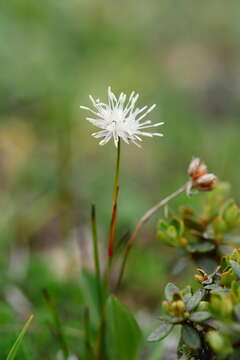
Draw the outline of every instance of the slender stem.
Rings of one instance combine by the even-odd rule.
[[[44,296],[50,312],[51,313],[56,333],[58,337],[60,345],[62,349],[64,356],[65,359],[67,360],[68,356],[69,356],[69,352],[67,344],[60,320],[58,315],[57,308],[52,298],[46,289],[45,290],[44,288],[43,293]]]
[[[86,360],[88,359],[88,360],[93,358],[93,350],[91,345],[90,330],[90,318],[89,309],[87,308],[85,308],[83,316],[84,330],[85,334],[85,354]]]
[[[99,258],[98,239],[97,233],[96,214],[96,210],[95,205],[92,205],[91,210],[91,215],[92,235],[93,251],[95,270],[97,284],[97,288],[99,304],[99,308],[101,309],[102,305],[102,293],[101,280],[100,265]]]
[[[108,248],[108,262],[104,277],[104,285],[106,285],[106,290],[109,283],[111,272],[112,259],[114,254],[114,250],[116,233],[117,206],[118,205],[119,185],[120,161],[120,138],[118,141],[117,151],[116,166],[114,182],[113,196],[112,213],[110,227],[109,231]],[[96,360],[105,360],[105,314],[106,294],[104,290],[100,319],[100,323],[98,331],[96,349]]]
[[[120,148],[121,148],[120,144],[120,140],[119,138],[117,149],[116,169],[115,172],[114,188],[113,197],[113,204],[111,221],[109,235],[108,249],[109,263],[111,264],[112,259],[114,252],[115,241],[116,233],[116,229],[117,209],[118,203],[119,187],[119,183],[120,163]]]
[[[135,239],[137,235],[143,226],[151,217],[154,213],[162,207],[166,205],[169,201],[173,199],[186,190],[187,186],[187,184],[185,184],[176,191],[165,198],[159,202],[154,206],[151,208],[141,217],[136,226],[127,243],[125,250],[118,280],[117,285],[117,287],[119,287],[121,283],[123,276],[127,260],[131,249]]]
[[[105,309],[106,301],[105,304],[103,308],[100,316],[100,320],[99,327],[97,332],[96,347],[96,351],[95,356],[96,354],[96,360],[104,360],[105,358],[105,318]]]

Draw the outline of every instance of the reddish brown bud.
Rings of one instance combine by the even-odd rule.
[[[202,176],[207,173],[207,168],[205,164],[198,158],[193,158],[189,166],[188,171],[189,176],[193,178],[191,179],[196,179]]]
[[[191,178],[191,182],[190,180],[188,185],[187,192],[187,193],[191,194],[191,189],[196,189],[200,191],[209,191],[213,190],[215,186],[217,181],[217,177],[213,174],[209,173],[208,172],[206,165],[198,158],[193,158],[193,159],[190,164],[188,169],[188,173]]]
[[[188,244],[188,240],[186,238],[182,237],[179,239],[179,243],[181,247],[186,247]]]
[[[201,191],[209,191],[213,190],[215,186],[217,181],[217,177],[213,174],[209,174],[211,173],[207,174],[206,174],[197,179],[196,180],[193,184],[193,187],[196,188]]]

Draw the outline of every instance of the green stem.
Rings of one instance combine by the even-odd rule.
[[[99,327],[97,332],[96,347],[96,360],[104,360],[106,359],[106,355],[105,330],[105,305],[102,309],[101,315],[100,316],[100,320]]]
[[[165,198],[159,202],[154,206],[147,211],[140,219],[137,224],[132,234],[128,240],[125,250],[122,263],[121,265],[120,272],[117,284],[117,288],[118,287],[122,284],[121,283],[126,265],[129,254],[132,247],[135,239],[137,235],[143,226],[151,217],[154,213],[162,207],[166,205],[169,201],[173,199],[183,192],[186,191],[188,183],[187,183],[176,191]]]
[[[117,207],[118,203],[119,187],[120,162],[120,138],[118,141],[117,151],[116,166],[114,182],[113,197],[112,213],[110,227],[109,231],[108,248],[108,262],[106,270],[104,276],[104,285],[108,288],[109,284],[111,272],[112,259],[113,259],[115,243],[116,231]],[[106,358],[105,355],[105,306],[106,302],[107,294],[104,293],[103,304],[100,319],[100,323],[98,331],[97,341],[96,356],[97,360],[103,360]]]
[[[86,360],[90,360],[93,359],[93,350],[91,345],[90,330],[90,321],[89,310],[87,307],[84,312],[84,322],[85,340],[85,354]]]
[[[58,314],[57,309],[52,297],[50,295],[46,289],[44,289],[43,292],[44,297],[48,306],[50,312],[52,316],[53,321],[55,328],[59,341],[61,347],[65,358],[67,360],[69,353],[68,347],[65,339],[63,330],[61,324]]]
[[[95,205],[92,205],[91,210],[91,215],[92,235],[93,250],[94,260],[95,270],[97,285],[97,289],[99,301],[99,307],[101,310],[102,306],[102,293],[101,280],[100,265],[99,258],[98,239],[97,233],[96,216],[96,212]]]

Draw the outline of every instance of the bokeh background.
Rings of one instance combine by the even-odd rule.
[[[117,93],[136,91],[140,93],[139,105],[156,103],[157,107],[151,115],[152,121],[164,121],[164,138],[145,139],[142,150],[130,145],[122,147],[121,188],[119,215],[119,236],[132,229],[140,215],[161,198],[186,181],[186,169],[192,156],[199,156],[207,162],[209,169],[221,179],[232,183],[232,194],[239,198],[240,118],[240,48],[239,44],[240,22],[240,7],[238,1],[213,0],[209,1],[139,0],[123,1],[77,0],[1,0],[0,7],[0,267],[1,272],[0,309],[0,358],[4,357],[27,313],[35,311],[37,320],[26,346],[33,359],[53,359],[50,354],[56,353],[58,348],[46,327],[47,310],[42,297],[42,288],[47,287],[54,294],[64,320],[69,322],[69,332],[73,348],[77,351],[76,339],[79,333],[74,332],[81,320],[81,302],[83,289],[78,279],[80,267],[91,267],[89,218],[91,202],[96,204],[100,237],[103,245],[106,239],[110,217],[115,158],[115,150],[112,142],[101,148],[91,135],[95,128],[85,120],[86,114],[78,105],[89,105],[88,93],[105,100],[108,85]],[[123,290],[120,295],[136,315],[144,327],[151,313],[158,308],[162,294],[162,288],[174,258],[155,238],[155,225],[160,213],[145,228],[131,257]],[[181,202],[194,203],[183,195],[170,205],[174,210]],[[23,359],[24,347],[19,359]]]

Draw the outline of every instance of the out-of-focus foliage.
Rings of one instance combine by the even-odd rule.
[[[194,292],[190,285],[180,291],[174,284],[170,283],[165,287],[165,295],[166,299],[162,304],[164,314],[160,319],[160,325],[149,337],[149,341],[158,341],[169,335],[176,325],[181,325],[181,337],[179,342],[178,351],[178,359],[210,359],[237,359],[240,354],[240,344],[239,346],[240,335],[240,250],[236,249],[229,255],[223,257],[220,265],[212,274],[208,274],[200,268],[196,277],[202,286]]]
[[[227,250],[229,251],[237,245],[240,241],[239,235],[240,221],[240,209],[234,200],[229,198],[229,185],[225,183],[220,183],[216,189],[208,194],[204,199],[200,198],[200,208],[197,213],[192,209],[188,207],[181,207],[179,216],[174,216],[167,220],[160,220],[157,227],[157,236],[162,242],[172,247],[177,248],[179,253],[185,259],[190,258],[199,265],[210,271],[219,263],[221,257]]]

